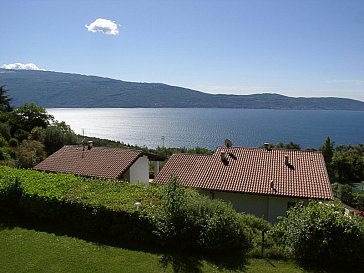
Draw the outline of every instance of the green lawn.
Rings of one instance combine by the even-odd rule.
[[[218,272],[286,272],[292,273],[305,271],[291,262],[287,262],[261,259],[251,259],[246,262],[239,263],[234,265],[212,262],[194,257],[182,257],[185,255],[166,255],[151,252],[97,244],[80,239],[67,236],[19,227],[10,227],[0,224],[0,270],[2,273],[45,272],[49,273],[66,272],[104,272],[108,273],[117,272]]]

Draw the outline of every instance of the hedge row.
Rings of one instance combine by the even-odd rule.
[[[140,186],[131,186],[124,183],[93,179],[87,179],[68,174],[52,174],[29,170],[14,169],[3,166],[0,169],[0,207],[8,211],[24,215],[38,221],[51,222],[77,232],[88,234],[96,234],[108,239],[112,238],[115,242],[127,239],[128,240],[156,241],[156,236],[152,233],[153,225],[144,215],[136,211],[134,204],[139,199],[147,209],[153,206],[153,200],[158,201],[156,196],[157,189],[151,187],[147,188]]]
[[[154,186],[147,187],[118,182],[94,179],[88,179],[66,174],[52,174],[29,170],[21,170],[0,166],[0,208],[20,214],[42,222],[51,222],[76,232],[92,235],[96,235],[116,243],[124,240],[143,241],[163,245],[215,252],[226,252],[247,250],[251,244],[251,238],[252,230],[245,223],[242,215],[237,214],[227,203],[207,199],[194,191],[180,186],[176,180],[169,185],[160,187]],[[138,210],[135,206],[136,201],[142,202],[142,208]]]
[[[43,199],[54,199],[60,201],[64,201],[72,203],[81,203],[86,205],[101,206],[114,210],[131,212],[135,210],[134,203],[140,199],[144,199],[145,203],[149,204],[156,195],[156,188],[151,187],[147,188],[139,185],[130,185],[126,183],[96,179],[89,179],[69,174],[60,174],[46,173],[32,170],[16,169],[4,166],[0,166],[0,194],[15,180],[19,181],[23,190],[23,195],[29,197],[36,196]]]

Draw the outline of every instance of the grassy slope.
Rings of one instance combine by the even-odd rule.
[[[0,226],[0,262],[1,272],[6,273],[41,272],[51,272],[53,273],[62,272],[148,272],[288,272],[292,273],[305,271],[290,262],[251,259],[240,271],[235,268],[232,271],[228,268],[222,268],[217,265],[210,262],[189,257],[184,258],[177,256],[158,254],[109,246],[105,245],[100,245],[76,238],[17,227]]]

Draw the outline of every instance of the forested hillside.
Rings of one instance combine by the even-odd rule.
[[[25,103],[33,102],[46,108],[82,107],[109,108],[131,108],[135,107],[148,108],[237,108],[260,109],[304,109],[349,110],[364,111],[364,102],[350,99],[336,98],[296,98],[275,94],[232,95],[220,94],[210,94],[185,88],[158,83],[151,83],[129,82],[100,77],[45,71],[10,70],[0,69],[0,86],[5,85],[9,92],[15,106],[19,106]]]

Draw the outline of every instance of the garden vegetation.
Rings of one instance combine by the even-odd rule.
[[[355,215],[349,216],[344,214],[344,208],[337,203],[333,202],[324,202],[312,201],[306,206],[299,204],[289,210],[287,217],[283,218],[281,222],[274,226],[271,232],[277,243],[285,248],[287,254],[306,265],[327,265],[360,268],[364,265],[364,259],[363,255],[364,247],[364,220],[359,216]]]
[[[0,213],[8,213],[35,221],[52,223],[66,229],[96,237],[115,243],[127,240],[156,245],[162,248],[176,248],[206,253],[249,253],[252,257],[265,256],[281,258],[293,258],[306,264],[321,264],[364,266],[364,220],[357,215],[345,216],[343,207],[336,203],[312,201],[305,207],[300,204],[288,211],[287,217],[273,227],[264,220],[253,216],[237,213],[230,204],[199,195],[195,190],[182,187],[177,178],[172,178],[167,186],[152,186],[130,185],[125,182],[83,178],[68,174],[53,174],[23,169],[17,169],[12,167],[30,168],[66,144],[77,144],[80,138],[63,122],[56,121],[41,107],[34,104],[27,104],[15,109],[10,104],[11,99],[7,96],[5,87],[0,87],[0,165],[9,165],[0,167]],[[321,148],[327,166],[331,181],[346,184],[364,181],[364,146],[360,144],[356,146],[339,146],[335,148],[329,137]],[[198,153],[212,153],[208,150],[198,147],[194,149],[176,148],[159,148],[152,150],[145,147],[135,147],[167,156],[173,153],[183,152]],[[347,186],[340,188],[342,201],[363,209],[363,199],[361,194],[352,194]],[[131,147],[123,143],[97,139],[93,139],[104,146]],[[300,149],[299,145],[292,143],[285,145],[279,142],[275,148],[289,148]],[[136,202],[142,203],[140,208],[135,207]]]
[[[253,231],[246,223],[243,215],[237,213],[229,204],[216,200],[212,200],[200,195],[195,190],[183,188],[175,177],[167,186],[154,186],[130,185],[126,183],[113,181],[83,178],[68,174],[54,174],[28,170],[14,169],[3,165],[0,169],[0,207],[5,211],[10,212],[42,222],[51,222],[69,229],[116,242],[125,240],[140,241],[151,243],[170,248],[176,247],[196,251],[203,251],[212,253],[233,252],[246,252],[251,246]],[[139,209],[134,204],[139,201],[142,205]]]
[[[312,201],[305,207],[300,204],[289,210],[287,217],[273,227],[264,220],[253,216],[238,213],[228,204],[219,200],[212,200],[192,189],[184,188],[175,177],[166,186],[152,186],[132,185],[122,182],[83,178],[68,174],[55,174],[29,170],[23,170],[0,166],[0,210],[35,221],[48,222],[70,230],[95,237],[114,244],[125,241],[129,241],[152,244],[161,248],[186,250],[198,253],[244,253],[252,257],[282,258],[286,259],[293,258],[306,264],[364,265],[364,260],[361,254],[364,250],[364,221],[358,216],[345,216],[342,207],[337,203]],[[265,237],[264,254],[261,253],[262,241],[262,232]],[[140,202],[142,207],[135,207],[135,202]]]

